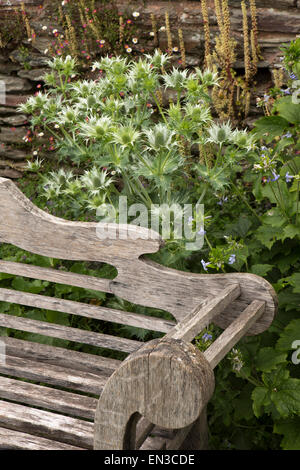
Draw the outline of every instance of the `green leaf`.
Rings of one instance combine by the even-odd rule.
[[[268,372],[277,367],[277,365],[285,362],[286,360],[287,353],[278,351],[271,347],[265,347],[261,349],[260,349],[257,356],[255,360],[255,365],[257,369],[264,372]]]
[[[30,281],[24,279],[24,278],[20,277],[16,277],[13,281],[12,283],[12,287],[17,290],[22,291],[28,292],[32,293],[37,294],[43,291],[49,284],[48,282],[38,280]]]
[[[266,276],[267,273],[274,268],[274,266],[269,264],[256,264],[251,266],[250,272],[259,276],[263,276],[262,277]]]
[[[251,397],[253,401],[253,411],[256,417],[260,417],[263,413],[263,407],[266,406],[270,405],[271,402],[269,396],[269,392],[267,388],[263,386],[259,386],[254,389],[251,395]]]
[[[280,385],[274,387],[271,393],[271,401],[275,404],[276,408],[282,417],[288,417],[292,414],[300,414],[300,379],[293,378],[289,378],[283,381]]]
[[[13,275],[4,273],[0,273],[0,281],[6,279],[12,278],[15,276]]]
[[[298,236],[299,238],[300,236],[300,228],[294,225],[287,225],[284,229],[281,237],[279,238],[284,241],[286,238],[290,238],[292,239]]]
[[[284,436],[281,442],[281,447],[285,450],[300,450],[300,417],[294,417],[287,420],[283,420],[275,423],[273,431],[277,434],[281,434]]]
[[[287,127],[289,127],[289,122],[282,117],[278,116],[266,116],[257,120],[255,124],[254,132],[257,138],[264,138],[267,142],[271,142],[274,137],[282,135],[282,134]]]
[[[283,279],[284,281],[289,282],[290,285],[294,287],[293,292],[295,293],[299,293],[300,295],[300,273],[298,272],[297,272],[292,275]]]
[[[281,233],[279,229],[275,227],[269,226],[264,225],[264,226],[259,227],[256,232],[256,236],[259,241],[265,246],[269,249],[271,249],[274,243],[277,241],[280,234]]]
[[[230,230],[233,235],[237,235],[242,238],[245,238],[250,229],[253,224],[253,222],[247,217],[243,215],[240,215],[237,222],[231,225],[228,226]]]
[[[300,340],[300,319],[294,319],[286,326],[277,342],[276,347],[279,351],[290,351],[292,347],[293,342],[297,340]]]
[[[253,413],[251,395],[249,388],[250,387],[245,387],[245,388],[241,393],[239,397],[233,399],[234,417],[237,420],[251,420],[253,417]]]
[[[281,117],[282,118],[293,124],[300,124],[300,105],[298,104],[293,104],[291,95],[286,97],[281,98],[276,102],[275,107],[277,111]]]

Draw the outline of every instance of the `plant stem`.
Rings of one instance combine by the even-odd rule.
[[[236,185],[232,182],[231,182],[233,187],[238,195],[242,200],[247,207],[259,221],[261,224],[261,220],[260,218],[255,211],[250,205],[247,200],[244,196],[240,191]]]
[[[167,127],[169,127],[169,125],[167,121],[164,113],[159,103],[159,102],[154,93],[151,93],[157,107]]]

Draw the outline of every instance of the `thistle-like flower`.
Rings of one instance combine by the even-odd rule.
[[[250,151],[256,148],[256,138],[255,136],[248,133],[247,130],[239,130],[237,129],[232,132],[232,134],[231,138],[233,143],[239,147],[248,151]]]
[[[87,171],[82,175],[80,179],[83,186],[86,187],[90,195],[93,197],[99,196],[103,191],[106,192],[109,187],[113,182],[113,178],[107,176],[107,171],[102,171],[95,167],[94,166],[91,170]]]
[[[232,139],[233,131],[229,122],[220,125],[218,124],[213,123],[211,127],[208,130],[209,136],[206,140],[206,142],[209,142],[214,143],[220,146],[222,146],[226,141],[230,141]]]
[[[175,132],[167,128],[165,124],[160,123],[157,124],[151,129],[144,131],[146,137],[148,142],[147,147],[153,150],[158,151],[162,149],[170,149],[178,144],[174,138],[176,134]]]
[[[106,140],[110,131],[112,127],[112,123],[111,119],[107,116],[103,116],[100,118],[95,117],[90,119],[89,122],[80,123],[80,135],[87,139],[87,140],[92,139],[102,139]]]
[[[207,69],[203,71],[197,67],[196,69],[195,67],[195,74],[200,81],[202,85],[209,87],[214,86],[219,86],[218,83],[219,82],[218,73],[210,70],[211,69]]]
[[[168,74],[163,75],[163,79],[165,83],[165,87],[168,88],[174,88],[177,92],[181,92],[184,89],[188,74],[188,70],[186,69],[183,70],[179,70],[174,67],[173,66],[173,70]]]
[[[21,112],[28,114],[32,114],[34,111],[38,110],[42,110],[48,103],[50,99],[48,94],[46,93],[38,92],[35,96],[31,96],[26,102],[22,104],[18,107],[18,111]]]
[[[147,60],[153,67],[154,68],[158,70],[162,69],[167,65],[170,60],[170,57],[166,54],[163,53],[157,49],[156,49],[153,55],[149,54],[145,54],[145,56]]]
[[[39,158],[38,158],[34,161],[28,161],[27,163],[26,170],[31,172],[35,172],[39,171],[42,165],[43,161],[44,160],[39,160]]]
[[[133,148],[136,142],[140,136],[140,132],[136,131],[133,127],[129,126],[121,126],[115,130],[112,134],[112,142],[113,142],[120,145],[123,150],[127,149],[128,148]]]
[[[195,124],[205,124],[211,121],[212,121],[212,116],[211,118],[210,110],[207,106],[203,105],[192,105],[191,103],[187,103],[185,107],[185,111],[186,115],[187,116],[194,121],[195,121]]]
[[[60,124],[72,124],[77,122],[78,118],[78,110],[69,106],[63,108],[61,112],[58,114],[57,118],[57,122]]]

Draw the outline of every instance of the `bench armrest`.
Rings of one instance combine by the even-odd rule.
[[[155,425],[169,429],[177,429],[184,428],[196,422],[212,395],[214,388],[214,372],[202,353],[191,344],[171,338],[162,339],[150,341],[127,358],[108,380],[99,399],[95,417],[95,426],[94,449],[99,450],[115,450],[134,449],[136,440],[136,426],[138,419],[142,416]]]

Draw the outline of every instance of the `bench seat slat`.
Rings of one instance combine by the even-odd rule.
[[[1,427],[0,428],[0,450],[84,450],[84,449],[44,438],[21,432]]]
[[[93,420],[97,403],[97,399],[81,395],[31,383],[0,376],[0,398],[24,404],[40,407],[49,410],[55,411],[77,417]]]
[[[51,365],[11,356],[6,356],[4,363],[0,363],[0,374],[32,380],[41,383],[45,383],[54,385],[68,389],[99,395],[109,376],[103,376],[95,375],[81,371],[76,371],[58,366]]]
[[[19,357],[31,360],[73,369],[74,370],[81,370],[85,372],[89,372],[93,374],[106,375],[110,376],[122,362],[119,360],[101,356],[72,350],[50,345],[37,343],[30,341],[18,339],[10,337],[0,337],[1,341],[5,344],[5,351],[7,355]]]
[[[36,320],[4,314],[0,314],[0,326],[38,334],[91,345],[130,353],[138,349],[143,343],[137,341],[84,330]]]
[[[154,317],[132,313],[106,307],[100,307],[87,304],[80,302],[62,299],[54,298],[47,296],[16,291],[10,289],[0,288],[0,301],[20,304],[26,306],[50,310],[101,320],[133,326],[161,332],[169,332],[175,325],[176,323]]]
[[[79,287],[108,293],[112,293],[110,286],[111,279],[100,278],[87,275],[57,270],[57,269],[41,267],[23,263],[0,260],[0,272],[3,273],[27,277],[34,279],[36,279]]]
[[[93,423],[43,410],[40,410],[26,406],[0,400],[0,426],[6,428],[31,434],[80,447],[91,449],[93,448],[93,437],[94,427]]]

